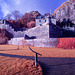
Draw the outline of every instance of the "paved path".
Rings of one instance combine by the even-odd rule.
[[[42,67],[44,75],[75,75],[75,58],[57,58],[43,57],[39,57],[38,60],[39,62]],[[0,53],[0,56],[12,57],[19,58],[31,59],[34,60],[34,57],[27,56],[15,55],[8,54]]]
[[[40,65],[41,64],[43,71],[44,75],[75,75],[75,58],[52,58],[46,57],[48,58],[44,57],[43,58],[39,58],[40,63],[39,61]]]

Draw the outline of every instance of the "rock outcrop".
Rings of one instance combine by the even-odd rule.
[[[68,0],[65,2],[59,7],[54,11],[53,15],[56,17],[57,21],[60,19],[60,21],[63,21],[63,19],[67,19],[65,20],[70,19],[75,25],[75,0]]]

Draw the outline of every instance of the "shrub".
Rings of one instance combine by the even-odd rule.
[[[35,21],[31,21],[27,23],[27,27],[30,28],[36,27],[35,26]]]
[[[7,37],[0,37],[0,44],[6,44],[8,39]]]
[[[74,49],[75,47],[75,38],[61,38],[60,37],[59,42],[57,46],[59,48],[70,49]]]
[[[13,35],[9,33],[6,29],[0,29],[0,37],[2,38],[6,37],[10,40],[13,36]]]

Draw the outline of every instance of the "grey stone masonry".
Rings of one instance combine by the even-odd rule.
[[[0,27],[1,29],[5,29],[12,34],[13,34],[14,37],[24,37],[25,31],[16,31],[18,32],[14,31],[14,27],[13,29],[8,23],[7,25],[5,20],[1,20],[0,23]]]
[[[51,38],[41,39],[37,39],[25,40],[24,39],[24,37],[20,38],[14,38],[9,41],[8,40],[8,44],[17,45],[32,45],[36,47],[57,47],[58,41],[58,39],[56,38]],[[23,42],[24,40],[24,43]],[[27,42],[27,43],[26,44],[26,42]]]
[[[25,31],[25,35],[26,33],[29,37],[34,36],[35,36],[35,37],[40,39],[41,38],[49,38],[49,25],[44,25],[42,26],[38,26],[28,30],[29,31]]]
[[[18,31],[16,32],[15,30],[14,34],[14,38],[20,37],[24,37],[25,33],[25,31],[21,32],[23,31]]]

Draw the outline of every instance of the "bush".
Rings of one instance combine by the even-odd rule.
[[[7,37],[9,40],[14,36],[5,29],[0,29],[0,37],[2,38]]]
[[[0,37],[0,44],[6,44],[8,39],[7,37]]]
[[[61,38],[60,37],[59,42],[57,46],[59,48],[70,49],[74,49],[75,47],[75,38]]]

